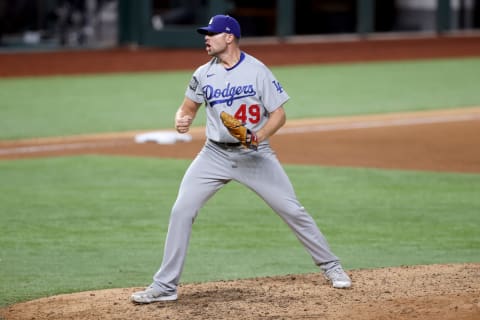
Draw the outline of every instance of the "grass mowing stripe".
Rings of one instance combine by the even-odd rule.
[[[0,79],[0,139],[45,136],[56,136],[98,132],[125,131],[139,129],[155,129],[161,127],[171,127],[173,113],[179,106],[191,75],[180,71],[170,73],[150,73],[106,75],[50,77],[11,79]]]
[[[86,133],[171,128],[173,116],[182,99],[192,72],[165,72],[86,76],[0,79],[0,139],[24,138],[42,136],[72,135]],[[275,74],[292,98],[286,106],[289,118],[293,119],[331,116],[396,112],[480,105],[480,92],[477,87],[480,82],[480,58],[419,61],[284,67],[272,68]],[[200,112],[194,125],[205,124],[205,112]]]
[[[283,85],[291,95],[295,104],[293,114],[297,118],[308,118],[312,116],[333,116],[359,114],[366,114],[437,109],[479,105],[480,95],[477,84],[480,80],[480,58],[471,59],[457,59],[387,62],[321,66],[287,67],[276,72]]]
[[[170,208],[175,198],[178,186],[189,161],[111,157],[84,156],[0,162],[0,201],[2,205],[0,220],[0,305],[47,295],[101,288],[139,286],[147,285],[160,263]],[[314,217],[347,268],[364,268],[394,265],[480,261],[478,232],[480,204],[477,192],[480,188],[480,175],[474,175],[340,168],[290,166],[286,167],[302,203]],[[283,222],[253,193],[237,183],[231,183],[210,200],[197,218],[193,231],[191,244],[183,277],[183,282],[192,282],[317,271],[309,256]]]

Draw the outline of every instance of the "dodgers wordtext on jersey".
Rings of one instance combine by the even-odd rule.
[[[228,82],[226,88],[216,88],[211,85],[207,85],[202,88],[203,94],[205,99],[211,107],[217,104],[225,103],[229,106],[233,105],[233,101],[247,97],[254,96],[256,95],[256,90],[252,84],[241,85],[235,86]]]

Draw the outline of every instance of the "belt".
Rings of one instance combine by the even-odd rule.
[[[235,143],[229,142],[220,142],[209,139],[208,139],[210,142],[220,147],[225,148],[240,147],[241,145],[241,143],[239,142],[233,142]]]

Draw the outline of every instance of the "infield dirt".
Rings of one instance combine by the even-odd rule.
[[[480,315],[480,264],[460,264],[454,265],[405,266],[405,267],[349,271],[354,284],[351,289],[332,289],[321,274],[291,275],[232,281],[226,281],[181,285],[179,289],[179,301],[158,303],[146,305],[135,305],[127,299],[137,288],[112,289],[55,296],[18,304],[5,309],[0,310],[0,315],[8,319],[62,320],[73,319],[167,319],[171,320],[200,319],[353,319],[361,320],[384,319],[478,320]]]

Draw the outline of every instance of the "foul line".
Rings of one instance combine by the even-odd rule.
[[[68,150],[83,149],[85,148],[90,149],[94,149],[102,147],[115,147],[130,144],[130,142],[110,141],[112,142],[95,142],[73,143],[56,144],[48,145],[41,145],[9,148],[0,149],[0,155],[26,154],[31,153],[35,153],[48,152]]]
[[[326,131],[333,131],[357,129],[364,129],[381,127],[400,126],[405,126],[427,124],[452,122],[463,121],[469,121],[480,120],[480,114],[465,114],[463,115],[453,115],[439,116],[416,118],[390,119],[378,120],[370,120],[328,124],[310,125],[302,127],[297,127],[283,128],[279,130],[278,134],[287,134],[302,133]]]

